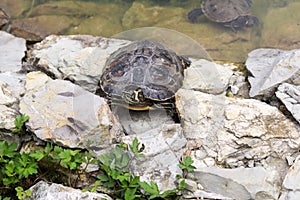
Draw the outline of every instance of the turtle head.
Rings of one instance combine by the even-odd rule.
[[[126,102],[124,103],[132,104],[136,104],[143,103],[145,101],[145,97],[141,88],[137,87],[135,88],[131,86],[128,86],[127,88],[126,86],[122,94],[122,99]]]
[[[253,16],[247,16],[246,18],[245,25],[246,27],[250,27],[259,25],[259,19],[257,17]]]

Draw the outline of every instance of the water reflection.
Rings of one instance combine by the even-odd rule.
[[[245,61],[247,53],[253,49],[260,47],[270,47],[286,49],[300,48],[300,28],[299,24],[300,14],[298,11],[300,8],[300,0],[253,0],[252,14],[258,17],[261,23],[258,27],[253,27],[245,29],[239,29],[237,33],[232,32],[231,30],[216,23],[210,21],[206,18],[200,18],[198,22],[194,24],[187,19],[187,15],[189,11],[200,6],[200,0],[165,0],[161,1],[155,0],[126,0],[112,0],[64,1],[34,0],[1,0],[0,5],[9,15],[11,26],[9,27],[11,32],[16,35],[27,33],[24,37],[28,37],[27,40],[37,40],[44,37],[49,34],[88,34],[109,37],[123,31],[141,27],[159,27],[171,29],[178,31],[192,38],[200,44],[214,60]],[[27,32],[38,35],[38,37],[29,37]]]

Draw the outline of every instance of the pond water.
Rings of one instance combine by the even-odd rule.
[[[300,48],[300,0],[253,0],[252,10],[252,14],[258,17],[260,21],[260,25],[255,27],[240,29],[235,34],[231,29],[210,21],[205,16],[199,17],[196,23],[192,23],[188,20],[187,15],[189,11],[200,6],[200,0],[130,0],[126,1],[118,0],[111,1],[107,0],[73,1],[27,0],[0,0],[0,7],[5,9],[11,17],[12,27],[21,24],[23,26],[27,25],[37,32],[41,32],[45,35],[50,34],[86,34],[109,37],[124,31],[142,27],[159,27],[171,29],[187,35],[200,44],[214,60],[222,60],[236,62],[243,62],[247,58],[247,54],[255,48],[266,47],[286,49],[293,49]]]

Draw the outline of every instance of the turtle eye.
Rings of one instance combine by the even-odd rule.
[[[115,66],[111,69],[110,74],[115,77],[120,77],[124,75],[128,70],[129,69],[127,64],[126,66],[126,63],[122,62],[118,62],[120,63],[115,64]]]

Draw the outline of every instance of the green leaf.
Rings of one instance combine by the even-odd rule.
[[[134,139],[131,145],[130,146],[131,151],[134,153],[138,153],[138,147],[139,143],[137,139],[138,138],[134,138]]]
[[[68,164],[70,169],[73,170],[77,169],[77,164],[75,162],[71,162]]]
[[[183,170],[187,170],[189,172],[193,172],[195,168],[192,164],[194,162],[191,158],[191,157],[188,156],[183,159],[182,163],[179,164],[179,167]]]
[[[6,156],[5,157],[13,158],[16,154],[15,149],[16,151],[17,145],[17,143],[13,143],[9,144],[5,141],[1,141],[0,144],[0,157]]]
[[[178,188],[179,190],[183,190],[187,187],[186,186],[185,180],[183,180],[179,183]]]
[[[54,159],[57,159],[55,160],[61,159],[59,155],[63,150],[64,149],[58,146],[54,146],[53,154],[52,155]]]
[[[19,176],[19,178],[26,178],[30,175],[35,174],[39,171],[37,171],[38,167],[37,163],[33,160],[26,154],[21,154],[21,156],[17,161],[18,163],[16,168],[16,172]]]
[[[45,154],[44,151],[38,150],[35,151],[30,153],[29,155],[30,157],[35,159],[35,160],[39,161],[44,158]]]
[[[20,187],[16,187],[15,189],[17,193],[16,196],[17,194],[18,199],[25,199],[26,197],[30,197],[32,194],[31,190],[28,189],[24,191],[24,190],[23,188],[19,186]]]
[[[140,143],[139,143],[137,138],[134,138],[134,139],[131,145],[129,145],[130,149],[134,155],[138,157],[142,156],[142,154],[140,154],[144,149],[145,147],[143,143],[141,146],[141,148],[139,148]]]
[[[47,143],[45,149],[44,147],[44,152],[45,154],[49,154],[53,149],[53,147],[51,143]]]
[[[127,188],[125,192],[125,200],[134,200],[135,199],[135,195],[137,190],[137,188]]]
[[[155,195],[159,194],[159,192],[157,184],[155,182],[151,181],[150,186],[147,182],[143,181],[145,182],[141,182],[139,183],[142,188],[148,193],[152,195],[155,194]]]
[[[23,115],[17,115],[14,121],[15,126],[16,128],[11,132],[16,133],[21,132],[22,129],[26,121],[27,122],[29,120],[29,116]]]
[[[131,174],[130,180],[129,187],[138,187],[139,186],[140,178],[139,176],[132,176]]]
[[[16,165],[14,161],[12,160],[10,160],[5,166],[5,174],[10,177],[13,177],[15,175],[15,171]]]
[[[99,174],[97,177],[99,180],[104,182],[109,181],[109,177],[107,175],[103,174]]]
[[[19,182],[19,179],[17,178],[11,177],[7,177],[9,178],[3,178],[2,180],[3,184],[8,186],[9,185],[14,184]]]
[[[161,194],[160,197],[165,198],[171,196],[173,196],[177,194],[177,190],[175,189],[171,190],[168,190]]]

